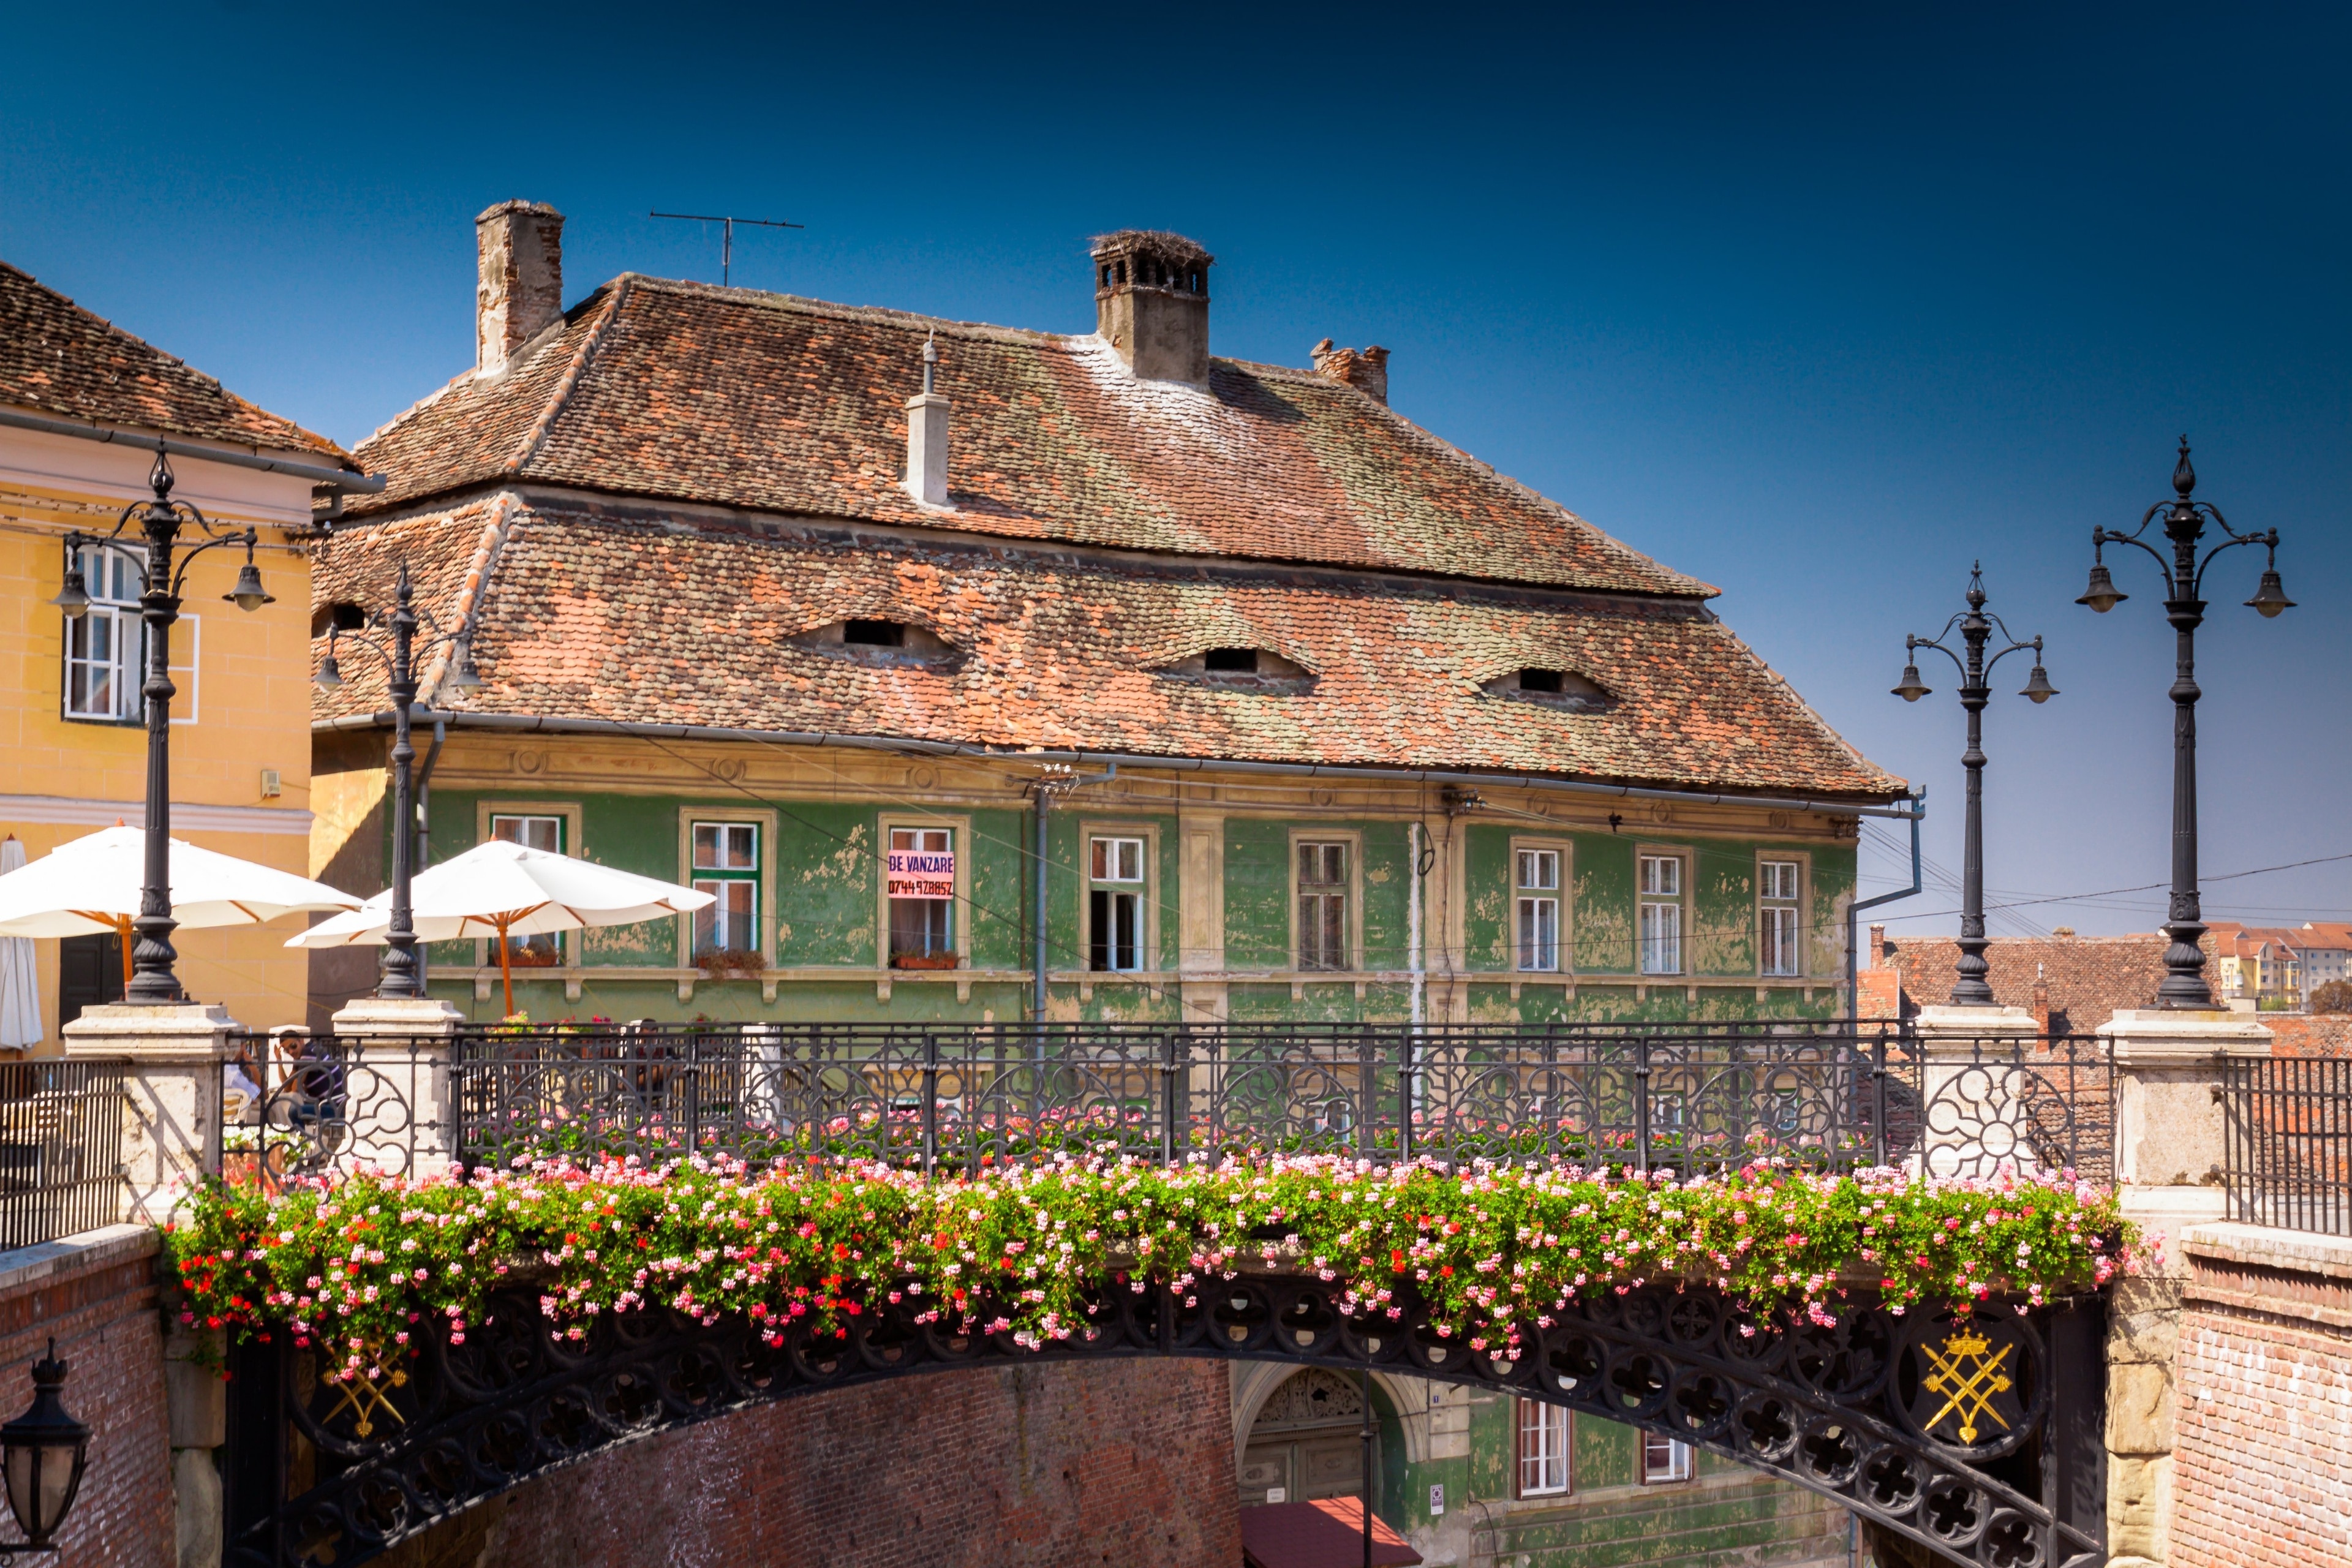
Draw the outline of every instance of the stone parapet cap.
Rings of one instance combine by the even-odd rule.
[[[153,1255],[161,1246],[161,1233],[149,1225],[118,1224],[27,1247],[0,1253],[0,1299],[37,1285],[69,1271],[83,1271]]]
[[[1969,1058],[1979,1045],[1990,1045],[2004,1052],[2039,1037],[2042,1031],[2040,1022],[2026,1009],[2002,1006],[1967,1006],[1941,1005],[1921,1008],[1912,1023],[1915,1037],[1924,1048],[1927,1059]]]
[[[2108,1046],[2112,1061],[2118,1067],[2180,1067],[2210,1062],[2217,1056],[2258,1059],[2271,1055],[2273,1036],[2269,1029],[2248,1016],[2227,1011],[2183,1011],[2133,1009],[2118,1011],[2095,1032]]]
[[[60,1029],[67,1057],[124,1057],[148,1063],[193,1062],[225,1059],[229,1051],[228,1037],[242,1026],[219,1005],[188,1003],[159,1005],[114,1004],[91,1006]]]
[[[2231,1222],[2189,1226],[2180,1235],[2179,1247],[2187,1256],[2352,1281],[2352,1238]]]
[[[334,1014],[331,1021],[337,1036],[401,1037],[454,1036],[465,1022],[465,1016],[453,1004],[435,998],[385,999],[371,997],[353,999]]]

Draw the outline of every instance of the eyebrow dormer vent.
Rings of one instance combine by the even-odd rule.
[[[1528,701],[1570,712],[1593,713],[1605,712],[1614,706],[1614,699],[1601,685],[1573,672],[1545,667],[1525,667],[1489,680],[1481,689],[1489,695]]]
[[[910,623],[878,617],[852,617],[816,627],[792,639],[795,645],[813,652],[877,667],[913,668],[939,672],[951,671],[964,660],[962,651],[928,629]]]
[[[1191,685],[1275,694],[1297,694],[1311,689],[1318,679],[1315,672],[1281,655],[1264,648],[1236,646],[1206,648],[1157,672],[1163,678]]]

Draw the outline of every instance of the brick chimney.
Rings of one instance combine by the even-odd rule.
[[[1318,343],[1311,352],[1314,367],[1318,374],[1352,385],[1385,406],[1388,400],[1387,362],[1391,351],[1377,345],[1362,350],[1335,348],[1328,337]]]
[[[502,372],[516,351],[562,316],[561,236],[564,218],[548,205],[511,200],[493,205],[478,216],[478,372],[488,375]]]
[[[1215,259],[1192,239],[1159,231],[1124,230],[1097,237],[1092,243],[1099,335],[1110,343],[1138,379],[1172,381],[1206,388],[1209,368],[1209,270]]]

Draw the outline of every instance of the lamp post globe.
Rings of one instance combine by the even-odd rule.
[[[69,1367],[56,1358],[53,1338],[47,1355],[31,1368],[35,1390],[33,1404],[21,1415],[0,1426],[0,1472],[11,1510],[27,1540],[22,1544],[10,1543],[6,1550],[17,1552],[47,1549],[72,1507],[86,1468],[89,1429],[64,1409],[60,1392]]]
[[[1952,1005],[1963,1006],[1993,1006],[1997,1000],[1989,982],[1988,942],[1983,910],[1982,773],[1988,759],[1981,747],[1981,714],[1992,696],[1989,681],[1993,666],[2010,654],[2031,649],[2035,659],[2022,695],[2039,706],[2058,693],[2042,665],[2042,639],[2015,640],[1997,616],[1986,614],[1980,562],[1974,566],[1966,597],[1968,608],[1951,618],[1936,638],[1906,637],[1906,665],[1892,694],[1913,703],[1932,693],[1919,676],[1915,654],[1920,647],[1931,648],[1952,659],[1963,680],[1957,695],[1967,713],[1967,748],[1961,760],[1967,772],[1961,927]],[[2008,644],[1987,658],[1987,647],[1996,628]],[[1963,648],[1958,653],[1944,642],[1958,629]]]
[[[2239,533],[2211,503],[2193,499],[2197,479],[2186,435],[2181,437],[2172,480],[2173,499],[2150,506],[2137,527],[2129,531],[2094,527],[2094,561],[2087,590],[2075,602],[2103,615],[2128,597],[2117,590],[2103,558],[2105,546],[2122,543],[2141,550],[2156,560],[2166,588],[2165,613],[2176,634],[2175,673],[2168,693],[2174,704],[2174,773],[2171,878],[2164,958],[2167,973],[2158,989],[2158,1005],[2169,1009],[2210,1010],[2215,1004],[2205,974],[2199,866],[2195,706],[2201,694],[2194,678],[2194,637],[2207,605],[2200,597],[2204,572],[2222,552],[2242,545],[2263,545],[2267,559],[2257,591],[2245,604],[2268,620],[2291,607],[2275,564],[2278,531]],[[2170,556],[2143,537],[2160,514]],[[2208,522],[2227,537],[2200,557]]]

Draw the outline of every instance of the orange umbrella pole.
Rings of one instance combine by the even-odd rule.
[[[505,1017],[511,1018],[515,1012],[512,991],[509,931],[510,921],[507,917],[494,917],[505,1001]]]
[[[114,917],[117,930],[125,995],[127,998],[133,973],[133,939],[130,917],[118,915]]]

